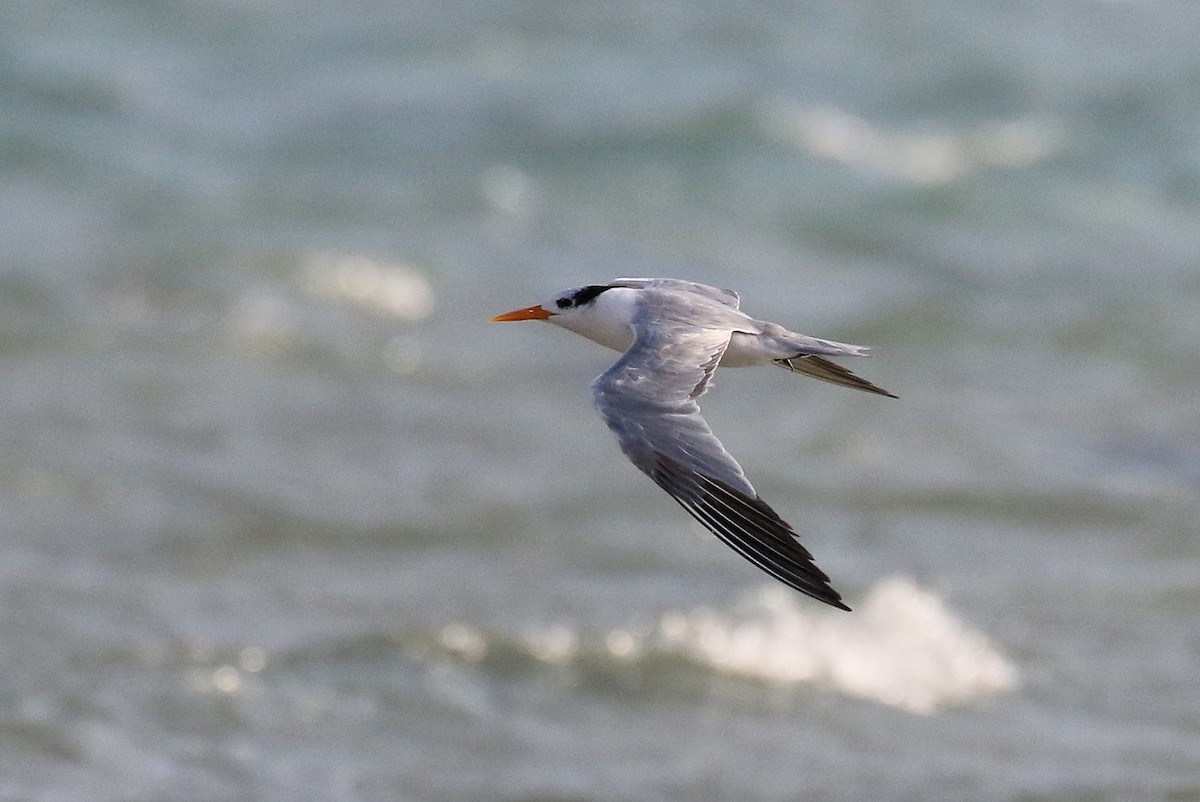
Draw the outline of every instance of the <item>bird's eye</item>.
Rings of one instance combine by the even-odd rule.
[[[565,297],[556,300],[556,304],[558,308],[563,309],[569,308],[572,304],[572,299]]]

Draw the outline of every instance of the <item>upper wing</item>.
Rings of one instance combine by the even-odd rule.
[[[628,351],[593,383],[594,401],[609,428],[617,435],[621,449],[632,462],[658,484],[703,525],[754,564],[795,589],[834,606],[848,610],[826,575],[814,564],[812,556],[796,539],[795,531],[758,496],[739,465],[711,431],[695,400],[704,390],[729,341],[730,329],[693,327],[671,319],[671,315],[634,322],[635,341]]]
[[[649,287],[682,292],[694,293],[735,309],[739,308],[740,300],[739,295],[735,291],[716,287],[686,280],[670,278],[619,278],[610,283],[616,286],[622,286],[638,288],[645,288]]]

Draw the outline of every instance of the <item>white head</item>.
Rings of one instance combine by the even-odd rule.
[[[575,332],[602,345],[620,351],[626,350],[633,340],[633,332],[630,326],[633,312],[633,289],[617,285],[605,284],[573,288],[559,293],[551,300],[542,304],[520,309],[493,317],[492,322],[528,320],[543,320]]]

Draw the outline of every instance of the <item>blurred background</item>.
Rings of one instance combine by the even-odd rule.
[[[0,10],[0,800],[213,800],[1200,799],[1200,502],[1200,7],[1186,2],[560,2],[11,1]],[[856,612],[842,613],[787,591],[708,535],[625,461],[592,408],[588,384],[615,355],[551,326],[486,323],[489,315],[552,298],[559,289],[633,275],[686,277],[738,290],[749,313],[813,335],[874,346],[876,358],[849,366],[900,396],[895,402],[768,370],[720,372],[705,413],[761,492],[796,529]]]

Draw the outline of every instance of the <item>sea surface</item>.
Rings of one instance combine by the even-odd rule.
[[[0,6],[0,793],[2,802],[174,802],[441,800],[1200,800],[1200,5],[1189,2],[441,2],[9,0]],[[705,532],[624,459],[591,405],[589,383],[616,355],[549,325],[488,323],[490,315],[550,299],[563,288],[644,275],[686,277],[738,290],[749,313],[812,335],[873,346],[875,357],[848,366],[900,397],[888,400],[768,369],[718,371],[705,415],[765,498],[792,524],[855,612],[833,610],[776,583]]]

